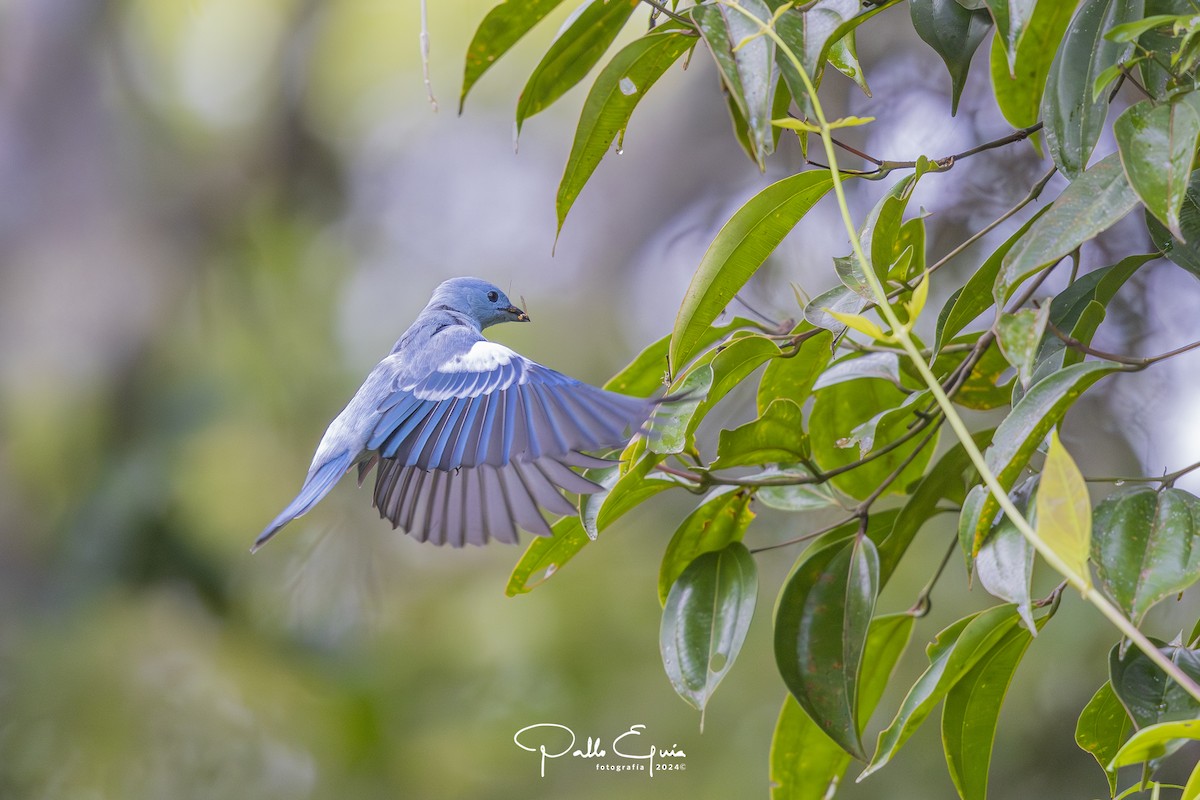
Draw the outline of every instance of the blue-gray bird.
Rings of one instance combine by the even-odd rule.
[[[538,506],[562,516],[576,511],[559,489],[583,495],[601,488],[570,467],[604,467],[614,463],[584,453],[621,446],[644,425],[657,401],[630,397],[595,388],[539,364],[483,337],[482,330],[497,323],[530,320],[498,287],[477,278],[455,278],[441,283],[424,309],[324,433],[299,494],[261,533],[251,550],[256,550],[289,522],[311,510],[354,465],[360,485],[372,467],[378,465],[373,501],[381,516],[419,540],[455,546],[517,541],[517,527],[542,536],[552,533]]]

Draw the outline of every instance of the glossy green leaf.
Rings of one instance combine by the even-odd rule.
[[[868,256],[877,277],[881,283],[886,280],[889,268],[900,256],[907,245],[900,242],[899,234],[907,205],[919,180],[928,168],[928,161],[921,160],[915,172],[895,183],[876,204],[864,220],[859,232],[862,249]],[[858,271],[853,281],[864,288],[858,289],[844,278],[843,283],[863,296],[865,300],[874,301],[874,296],[869,288],[861,267],[852,256],[846,260],[853,270]]]
[[[999,716],[1009,685],[1033,637],[1031,631],[1020,627],[1012,627],[954,684],[945,697],[941,726],[943,746],[950,775],[962,800],[986,800],[989,768]],[[1044,616],[1036,625],[1043,625],[1048,618]]]
[[[703,553],[686,567],[672,586],[665,603],[660,631],[660,649],[667,674],[676,692],[687,702],[702,712],[715,689],[732,666],[744,642],[752,619],[757,597],[757,572],[753,557],[741,542],[734,542],[719,551]]]
[[[885,766],[956,684],[966,675],[998,644],[1017,628],[1018,618],[1012,605],[1005,605],[992,608],[959,620],[944,629],[927,649],[930,665],[909,691],[891,724],[879,734],[876,750],[868,766],[858,777],[859,781]]]
[[[692,9],[691,17],[713,56],[723,83],[746,123],[751,147],[760,170],[765,168],[764,157],[774,150],[770,119],[774,91],[773,72],[776,45],[771,38],[760,34],[760,25],[736,9],[717,4],[703,4]],[[749,12],[762,22],[769,22],[772,17],[771,10],[763,0],[739,0],[739,6]]]
[[[962,504],[967,489],[976,478],[977,472],[961,443],[957,443],[942,455],[933,467],[924,476],[900,511],[887,536],[879,542],[881,585],[887,582],[920,529],[937,514],[938,504],[943,500]],[[985,429],[972,435],[977,447],[986,446],[993,432]]]
[[[854,353],[841,359],[823,372],[813,385],[815,391],[849,381],[871,378],[886,380],[897,387],[901,384],[899,354],[888,352],[873,352],[871,353]]]
[[[952,82],[951,97],[952,101],[951,114],[956,114],[960,96],[965,83],[973,54],[992,26],[992,19],[986,10],[968,10],[954,0],[910,0],[909,5],[912,22],[917,33],[943,60],[950,74]]]
[[[1060,45],[1050,69],[1041,107],[1045,136],[1050,154],[1065,176],[1073,180],[1083,173],[1103,128],[1108,108],[1107,97],[1093,98],[1093,88],[1098,75],[1127,56],[1133,46],[1104,39],[1103,34],[1112,27],[1142,17],[1143,0],[1084,0]]]
[[[672,393],[678,395],[680,399],[658,406],[651,419],[647,442],[648,449],[656,453],[666,455],[684,452],[692,447],[692,418],[705,400],[713,383],[714,373],[711,364],[702,364],[691,371],[672,386]]]
[[[1014,313],[1002,313],[996,324],[997,342],[1007,361],[1016,369],[1018,378],[1023,386],[1028,387],[1030,383],[1041,341],[1049,319],[1050,305],[1044,304],[1040,309],[1022,309]]]
[[[1030,228],[1045,212],[1043,207],[991,254],[971,276],[963,287],[955,292],[944,304],[937,321],[934,349],[940,351],[943,343],[950,340],[995,303],[992,292],[1003,261],[1011,249],[1021,241]]]
[[[718,457],[711,465],[712,469],[724,469],[737,466],[803,461],[809,454],[809,445],[803,422],[804,417],[801,407],[792,400],[779,399],[772,402],[757,419],[731,430],[722,430],[719,437]]]
[[[823,373],[832,355],[831,347],[832,335],[825,331],[821,331],[803,342],[795,355],[772,359],[767,365],[760,380],[757,396],[757,408],[760,415],[771,402],[777,399],[788,399],[802,405],[811,393],[815,382]]]
[[[667,69],[694,46],[697,39],[675,28],[664,25],[623,47],[600,72],[586,98],[556,199],[557,228],[560,232],[571,206],[617,136],[623,133],[638,102]]]
[[[880,412],[868,420],[855,427],[845,439],[839,440],[838,445],[845,448],[857,447],[858,457],[862,458],[875,449],[877,437],[880,431],[907,429],[919,421],[918,411],[932,400],[930,393],[926,390],[908,395],[898,407]]]
[[[1191,696],[1146,655],[1136,648],[1128,648],[1122,656],[1119,644],[1110,649],[1109,660],[1110,680],[1114,691],[1136,726],[1140,729],[1163,722],[1197,718],[1200,714],[1200,702]],[[1194,680],[1200,680],[1200,651],[1174,646],[1165,646],[1160,642],[1152,640],[1159,649],[1187,675]]]
[[[1161,723],[1139,730],[1123,745],[1110,764],[1110,768],[1114,769],[1124,766],[1143,762],[1162,757],[1169,754],[1171,744],[1178,744],[1182,740],[1200,740],[1200,720],[1180,720]]]
[[[1194,275],[1200,278],[1200,170],[1196,170],[1191,175],[1184,199],[1179,214],[1179,228],[1185,239],[1181,240],[1175,237],[1148,211],[1144,214],[1151,240],[1156,248],[1171,261]]]
[[[750,509],[751,492],[744,489],[734,491],[735,487],[721,487],[708,495],[698,508],[684,519],[667,545],[659,571],[658,592],[660,603],[665,604],[671,587],[687,566],[703,553],[721,550],[733,542],[740,541],[755,515]]]
[[[586,76],[610,47],[639,3],[628,0],[591,0],[573,18],[557,37],[534,69],[521,92],[516,111],[516,131],[519,136],[524,121],[548,107]]]
[[[744,204],[723,227],[707,250],[686,292],[675,322],[670,349],[670,362],[674,367],[686,363],[695,351],[699,340],[712,323],[783,239],[833,185],[827,171],[808,171],[786,178],[767,187]]]
[[[832,43],[828,53],[828,62],[841,73],[855,82],[867,97],[871,96],[865,72],[858,61],[855,30],[850,32]]]
[[[1056,430],[1051,433],[1050,444],[1042,470],[1037,502],[1037,533],[1047,547],[1063,561],[1072,576],[1079,578],[1086,586],[1091,584],[1091,576],[1088,565],[1092,527],[1091,502],[1086,483],[1076,464],[1061,443]]]
[[[991,15],[997,30],[996,42],[1003,44],[1010,74],[1015,70],[1019,47],[1035,13],[1036,0],[986,0],[986,6]]]
[[[1168,488],[1160,491],[1144,486],[1114,493],[1095,509],[1091,551],[1101,588],[1138,625],[1149,609],[1162,600],[1180,593],[1200,579],[1200,499],[1180,489]]]
[[[1113,225],[1137,205],[1137,196],[1129,185],[1117,155],[1113,154],[1094,165],[1072,182],[1004,258],[994,288],[996,301],[1006,301],[1025,278],[1071,253],[1076,248]]]
[[[1042,99],[1053,59],[1071,19],[1075,4],[1071,2],[1037,2],[1016,51],[1015,58],[1010,65],[1007,44],[999,37],[995,37],[991,46],[989,67],[994,93],[999,109],[1008,122],[1018,128],[1026,128],[1039,121]]]
[[[838,542],[814,552],[807,551],[784,585],[777,603],[774,638],[776,663],[786,686],[801,706],[832,740],[851,755],[864,759],[858,711],[862,657],[878,590],[878,555],[871,539],[857,536],[847,542]]]
[[[522,37],[556,7],[561,4],[562,0],[504,0],[486,15],[476,31],[467,50],[459,110],[460,115],[468,92],[484,73]]]
[[[1167,96],[1168,85],[1176,83],[1167,68],[1171,66],[1169,57],[1162,59],[1165,64],[1154,58],[1147,58],[1140,63],[1143,84],[1154,98]],[[1173,54],[1179,52],[1184,42],[1185,32],[1181,31],[1179,35],[1175,35],[1172,25],[1143,32],[1138,38],[1140,47],[1148,51],[1161,54]],[[1165,15],[1174,16],[1182,14],[1194,15],[1196,10],[1191,0],[1145,0],[1145,18]]]
[[[552,537],[535,537],[512,571],[505,592],[510,597],[529,592],[546,581],[591,541],[577,516],[562,517],[551,526]]]
[[[670,338],[668,334],[645,348],[624,368],[602,386],[607,390],[638,397],[649,397],[662,389],[671,382],[668,370],[668,351]],[[725,325],[709,327],[697,342],[697,352],[711,345],[729,338],[740,330],[755,327],[751,321],[741,317],[735,317]]]
[[[836,783],[840,781],[852,758],[825,734],[789,693],[786,697],[773,735],[770,753],[770,768],[771,800],[825,800]],[[910,640],[915,618],[907,613],[878,616],[871,621],[864,652],[858,704],[859,719],[862,724],[871,717],[894,669]]]
[[[1026,627],[1032,633],[1037,633],[1032,612],[1031,582],[1036,550],[1007,515],[1003,516],[993,527],[975,559],[975,573],[984,589],[997,598],[1014,604]],[[1036,527],[1036,495],[1039,476],[1034,476],[1021,483],[1010,495],[1017,508]]]
[[[1078,718],[1075,735],[1076,744],[1086,752],[1090,753],[1105,772],[1111,795],[1115,795],[1117,784],[1116,770],[1109,770],[1108,765],[1119,750],[1132,729],[1132,722],[1113,690],[1111,683],[1107,682],[1096,692]]]
[[[822,470],[827,471],[845,466],[859,459],[857,450],[840,447],[840,442],[850,436],[854,429],[880,412],[900,406],[907,396],[887,382],[875,378],[842,383],[816,391],[809,421],[813,457]],[[853,497],[861,499],[869,495],[919,447],[925,436],[919,434],[876,458],[830,479],[836,488]],[[897,415],[875,430],[875,450],[881,450],[908,432],[911,415]],[[907,484],[921,476],[933,452],[932,445],[917,454],[888,489],[889,493],[902,492]]]
[[[1200,117],[1188,102],[1177,101],[1164,105],[1154,106],[1147,100],[1128,108],[1118,117],[1113,126],[1122,165],[1130,185],[1145,206],[1177,239],[1187,240],[1180,226],[1180,215],[1186,194],[1200,130]]]

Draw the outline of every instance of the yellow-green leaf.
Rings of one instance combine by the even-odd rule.
[[[1090,551],[1090,541],[1092,524],[1090,499],[1083,476],[1067,451],[1062,445],[1056,431],[1051,434],[1051,442],[1044,466],[1037,501],[1037,533],[1049,548],[1062,560],[1073,576],[1086,585],[1092,585],[1087,563]]]

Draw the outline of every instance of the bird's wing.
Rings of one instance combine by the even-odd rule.
[[[378,406],[378,417],[365,448],[404,467],[444,471],[481,466],[504,467],[513,461],[539,462],[545,459],[580,465],[587,459],[580,452],[622,445],[647,420],[655,401],[621,395],[595,388],[527,359],[501,344],[478,340],[467,350],[452,356],[421,379],[397,384]]]

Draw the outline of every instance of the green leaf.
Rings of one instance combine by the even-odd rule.
[[[757,593],[757,572],[752,554],[739,542],[733,542],[721,550],[702,554],[689,564],[672,586],[665,603],[660,631],[660,649],[667,674],[677,694],[702,713],[714,690],[732,666],[745,640],[753,616]]]
[[[772,402],[759,418],[734,429],[721,431],[718,446],[718,457],[711,465],[712,469],[725,469],[730,467],[773,463],[787,463],[805,460],[809,453],[808,438],[804,431],[803,420],[803,411],[797,403],[788,399],[779,399]]]
[[[801,706],[832,740],[853,756],[865,758],[858,715],[858,698],[863,652],[878,590],[878,555],[871,539],[857,536],[848,542],[838,542],[813,553],[807,551],[784,585],[777,604],[774,639],[776,662],[785,684]]]
[[[952,82],[952,116],[956,113],[959,100],[968,72],[972,56],[992,26],[992,19],[986,10],[969,11],[954,0],[910,0],[909,5],[913,26],[918,34],[943,60],[950,74]]]
[[[1180,226],[1180,215],[1187,190],[1200,130],[1200,117],[1189,103],[1177,100],[1169,104],[1155,107],[1148,101],[1139,102],[1125,110],[1116,120],[1113,127],[1122,164],[1130,185],[1146,207],[1177,239],[1187,240]]]
[[[1082,244],[1112,226],[1137,205],[1137,195],[1128,184],[1117,154],[1112,154],[1093,166],[1072,182],[1004,258],[994,288],[994,296],[998,302],[1006,301],[1025,278],[1066,256]]]
[[[841,73],[855,82],[867,97],[871,97],[871,92],[867,82],[866,75],[859,62],[856,50],[856,32],[852,30],[844,36],[833,42],[829,49],[828,56],[829,63]]]
[[[622,48],[600,72],[586,98],[564,173],[559,185],[556,202],[558,232],[562,229],[566,216],[578,195],[617,136],[623,134],[635,107],[649,89],[679,57],[693,48],[697,38],[665,24]]]
[[[849,381],[872,378],[885,380],[898,387],[901,383],[899,357],[896,353],[886,352],[874,352],[870,353],[853,353],[841,359],[822,373],[812,386],[818,390]]]
[[[827,332],[823,331],[803,341],[798,351],[793,355],[772,359],[767,365],[760,380],[757,396],[757,408],[760,415],[773,400],[787,398],[801,405],[811,393],[815,382],[828,364],[832,353],[831,348],[832,336]]]
[[[686,363],[695,351],[701,336],[781,241],[833,185],[827,171],[809,171],[800,173],[773,184],[760,192],[739,209],[723,227],[707,250],[686,292],[675,322],[670,349],[670,362],[673,368]]]
[[[824,800],[841,779],[850,763],[851,757],[826,735],[789,693],[786,697],[773,735],[770,753],[771,800]],[[872,716],[893,671],[910,639],[915,618],[907,613],[878,616],[871,621],[864,652],[858,704],[859,721],[864,723]]]
[[[994,340],[993,341],[985,346],[982,356],[975,363],[965,381],[952,398],[955,403],[963,407],[979,410],[988,410],[1012,404],[1012,386],[1016,379],[1008,374],[1010,370],[1008,362]],[[932,369],[944,381],[955,371],[970,354],[970,350],[953,350],[945,349],[936,357]],[[946,344],[974,348],[985,333],[981,331],[956,337]]]
[[[1024,387],[1028,387],[1031,380],[1040,344],[1049,318],[1050,307],[1047,303],[1038,309],[1023,309],[1013,313],[1002,313],[997,322],[997,343],[1007,360],[1017,371],[1018,378]]]
[[[516,111],[516,134],[520,133],[524,121],[548,107],[586,76],[609,48],[631,16],[638,3],[627,0],[593,0],[584,5],[554,41],[533,71],[521,92]]]
[[[941,727],[943,747],[951,777],[962,800],[985,800],[987,795],[988,773],[1000,711],[1009,686],[1017,668],[1033,638],[1031,631],[1024,628],[1013,627],[950,688],[944,701]],[[1044,617],[1037,624],[1042,626],[1049,617]]]
[[[907,244],[902,245],[898,239],[904,213],[918,181],[927,170],[927,162],[921,162],[916,171],[895,183],[873,208],[864,221],[859,232],[862,249],[868,256],[872,267],[881,283],[886,280],[889,268],[901,255]],[[869,301],[875,301],[861,266],[851,257],[846,260],[850,268],[855,274],[851,281],[843,278],[845,284],[856,291]]]
[[[1092,755],[1106,774],[1111,795],[1115,795],[1117,784],[1116,770],[1109,770],[1108,765],[1119,750],[1132,728],[1132,722],[1113,690],[1111,683],[1106,681],[1091,699],[1078,718],[1074,740],[1080,748]]]
[[[1037,533],[1050,550],[1059,557],[1070,571],[1070,575],[1080,579],[1085,586],[1092,584],[1088,563],[1092,528],[1091,503],[1086,483],[1070,455],[1062,445],[1056,431],[1052,431],[1048,452],[1042,469],[1039,491],[1037,497]]]
[[[668,543],[659,572],[658,591],[660,602],[665,604],[672,586],[687,566],[703,553],[721,550],[731,543],[741,541],[747,528],[756,515],[749,507],[752,494],[746,489],[734,491],[734,487],[720,487],[708,495],[699,507],[686,517]]]
[[[759,25],[739,11],[724,5],[706,4],[693,7],[691,16],[714,58],[723,83],[747,125],[750,143],[760,170],[765,169],[764,157],[773,151],[773,143],[770,122],[774,87],[773,72],[775,45],[771,38],[761,34]],[[739,6],[764,22],[769,22],[773,15],[763,0],[739,0]]]
[[[1143,84],[1153,97],[1162,97],[1168,94],[1168,85],[1172,86],[1177,82],[1167,69],[1170,64],[1169,54],[1180,52],[1185,40],[1186,31],[1181,31],[1177,36],[1172,25],[1164,28],[1157,28],[1144,32],[1139,38],[1139,46],[1147,51],[1163,55],[1164,64],[1160,64],[1157,58],[1145,58],[1140,65],[1142,74]],[[1157,16],[1195,15],[1195,7],[1190,0],[1146,0],[1145,11],[1147,19]]]
[[[512,571],[505,592],[510,597],[529,592],[546,581],[591,541],[577,516],[562,517],[551,526],[552,537],[535,537]]]
[[[668,334],[645,348],[624,368],[603,385],[606,390],[639,397],[650,397],[670,382],[667,369],[670,338]],[[754,327],[754,323],[742,317],[735,317],[726,325],[711,327],[703,333],[697,344],[697,351],[730,337],[739,330]]]
[[[1020,45],[1036,11],[1037,0],[986,0],[986,6],[997,28],[997,35],[994,41],[1003,44],[1010,74],[1015,70]]]
[[[995,283],[1003,261],[1011,249],[1022,240],[1030,228],[1045,212],[1043,207],[990,255],[962,288],[951,295],[942,308],[937,321],[934,350],[941,351],[942,343],[950,340],[987,309],[992,307],[995,303],[991,290]]]
[[[505,0],[486,14],[475,33],[466,53],[463,85],[460,96],[460,115],[468,92],[484,73],[521,38],[551,11],[561,4],[562,0]]]
[[[1162,722],[1197,718],[1200,714],[1200,702],[1193,698],[1146,655],[1136,648],[1129,648],[1122,656],[1120,644],[1110,649],[1109,660],[1110,680],[1114,691],[1136,726],[1140,729]],[[1161,642],[1154,641],[1155,645],[1186,674],[1194,680],[1200,680],[1200,652],[1177,646],[1162,646]]]
[[[942,631],[927,649],[930,665],[909,691],[891,724],[879,734],[876,750],[869,764],[856,780],[861,780],[885,766],[953,687],[1017,627],[1018,618],[1012,605],[1003,605],[957,620]]]
[[[990,54],[990,72],[994,93],[999,109],[1007,121],[1016,128],[1030,127],[1040,119],[1040,108],[1052,61],[1070,22],[1075,2],[1037,2],[1016,52],[1015,59],[1010,63],[1007,45],[998,36],[993,39]]]
[[[1101,587],[1136,624],[1140,624],[1148,610],[1163,599],[1180,593],[1200,579],[1200,499],[1180,489],[1171,488],[1155,491],[1147,486],[1111,494],[1095,510],[1091,552]]]
[[[1103,129],[1108,107],[1107,98],[1093,99],[1093,87],[1100,73],[1127,57],[1131,50],[1131,45],[1109,41],[1102,36],[1109,28],[1142,17],[1143,0],[1084,0],[1058,50],[1051,66],[1041,106],[1047,144],[1054,161],[1066,177],[1073,180],[1083,172]]]
[[[1036,550],[1006,514],[993,527],[975,559],[975,572],[985,590],[999,599],[1014,603],[1028,631],[1037,633],[1032,613],[1031,582]],[[1034,476],[1021,483],[1010,495],[1017,508],[1036,527],[1036,496],[1039,477]]]
[[[1038,381],[1016,405],[997,429],[992,444],[985,453],[987,465],[1006,491],[1010,489],[1040,443],[1082,393],[1099,379],[1120,368],[1108,362],[1090,361],[1069,366]],[[996,499],[989,493],[981,504],[977,518],[972,524],[974,531],[973,553],[977,554],[999,509]]]
[[[1183,202],[1179,214],[1179,227],[1186,240],[1181,240],[1175,237],[1148,211],[1144,214],[1151,240],[1156,248],[1171,261],[1196,276],[1200,278],[1200,169],[1192,172]]]
[[[855,429],[882,411],[899,407],[907,396],[886,381],[867,379],[842,383],[816,391],[809,421],[813,456],[822,470],[827,471],[845,466],[859,459],[857,452],[839,446]],[[867,497],[920,446],[923,436],[917,435],[882,455],[832,478],[833,486],[858,500]],[[877,450],[908,433],[911,415],[896,415],[876,429],[875,438]],[[901,474],[888,488],[888,492],[902,492],[907,484],[921,476],[934,448],[927,446],[903,470]]]
[[[1192,772],[1183,790],[1179,800],[1198,800],[1200,797],[1200,762],[1198,762]]]
[[[711,364],[701,364],[689,372],[672,387],[672,393],[679,395],[680,399],[670,403],[659,405],[651,419],[647,442],[648,449],[655,453],[666,455],[684,452],[692,447],[692,418],[704,401],[713,383],[714,373]]]
[[[1113,42],[1127,43],[1137,41],[1141,35],[1155,28],[1170,27],[1177,22],[1187,22],[1187,16],[1159,14],[1150,16],[1131,22],[1115,26],[1105,33],[1103,37]]]
[[[1200,720],[1181,720],[1161,723],[1137,731],[1125,744],[1116,755],[1109,766],[1113,769],[1162,757],[1169,754],[1171,742],[1178,744],[1180,740],[1200,740]]]
[[[893,430],[910,427],[918,421],[916,411],[929,402],[931,396],[928,390],[909,394],[898,407],[882,411],[853,429],[848,437],[838,442],[841,447],[850,448],[857,444],[859,458],[863,458],[875,448],[875,441],[880,430]]]
[[[594,530],[590,531],[592,536],[606,528],[626,513],[646,500],[664,491],[684,485],[680,480],[662,473],[650,474],[656,465],[665,457],[660,454],[647,452],[631,464],[627,472],[621,475],[611,489],[604,493],[591,496],[587,502],[589,511],[593,503],[600,502],[599,508],[594,512]]]

